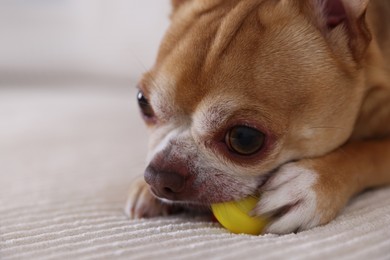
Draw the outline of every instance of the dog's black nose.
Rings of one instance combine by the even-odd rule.
[[[159,197],[168,199],[172,200],[176,200],[180,199],[180,194],[184,191],[186,183],[186,177],[179,173],[174,171],[170,171],[158,170],[150,164],[145,171],[144,176],[146,182],[150,185],[153,192]]]

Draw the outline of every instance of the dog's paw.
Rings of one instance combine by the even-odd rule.
[[[317,195],[314,187],[319,179],[317,172],[298,163],[289,163],[281,167],[264,185],[261,189],[261,198],[253,213],[256,215],[262,215],[270,218],[271,222],[266,228],[265,233],[284,234],[308,229],[320,224],[321,220],[321,216],[317,209]]]
[[[168,215],[170,213],[172,206],[157,199],[151,192],[147,183],[142,178],[134,180],[131,185],[129,194],[125,208],[125,213],[129,218],[134,219],[145,218]]]

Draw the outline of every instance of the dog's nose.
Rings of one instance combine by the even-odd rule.
[[[144,176],[146,182],[150,185],[153,192],[159,197],[166,198],[166,199],[175,200],[179,199],[181,193],[184,191],[186,183],[186,177],[179,173],[174,171],[159,171],[153,166],[149,165],[145,171]]]

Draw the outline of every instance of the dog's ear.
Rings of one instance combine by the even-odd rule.
[[[323,4],[324,14],[327,24],[328,28],[333,28],[344,22],[344,21],[349,22],[355,22],[362,18],[364,19],[365,14],[369,1],[370,0],[322,0]]]
[[[337,33],[333,33],[331,32],[340,26],[343,26],[349,40],[349,46],[356,61],[360,61],[363,57],[368,46],[372,38],[366,22],[366,10],[370,0],[312,0],[317,9],[320,13],[322,20],[320,24],[324,33],[337,37]]]

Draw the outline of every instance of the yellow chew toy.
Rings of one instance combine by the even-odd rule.
[[[211,205],[212,211],[215,217],[221,225],[230,231],[237,234],[242,233],[248,234],[257,235],[261,234],[263,230],[267,223],[267,219],[260,217],[252,217],[247,214],[255,207],[259,200],[253,197],[249,197],[240,201],[234,201],[230,202],[213,204]]]

